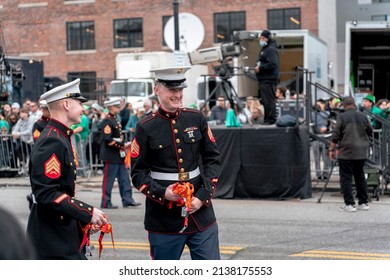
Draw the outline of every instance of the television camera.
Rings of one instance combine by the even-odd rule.
[[[218,61],[221,63],[219,65],[213,66],[215,73],[222,81],[215,87],[202,107],[206,106],[206,105],[210,100],[214,100],[215,94],[218,92],[223,92],[226,98],[230,102],[231,108],[240,113],[243,109],[240,103],[237,93],[229,79],[236,74],[234,70],[236,69],[240,69],[240,67],[234,67],[234,59],[242,55],[244,49],[239,42],[231,42],[222,44],[216,47],[202,49],[188,53],[191,64],[200,64]]]

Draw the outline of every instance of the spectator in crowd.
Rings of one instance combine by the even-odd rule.
[[[20,106],[20,104],[16,102],[14,102],[11,107],[12,113],[14,113],[19,114]]]
[[[259,98],[261,98],[261,101],[264,106],[264,125],[271,125],[275,123],[277,118],[276,109],[276,99],[275,94],[276,88],[279,78],[279,57],[277,48],[275,40],[272,37],[270,31],[264,29],[259,36],[259,42],[261,49],[258,56],[257,63],[255,70],[259,84]]]
[[[145,110],[143,107],[139,107],[136,111],[136,114],[131,115],[129,120],[127,124],[126,125],[125,130],[129,131],[129,139],[130,141],[133,139],[137,123],[144,116]]]
[[[87,160],[93,164],[96,164],[99,158],[101,141],[101,124],[106,115],[104,111],[104,107],[100,106],[98,103],[94,103],[91,105],[90,124],[90,131],[92,134],[92,145],[91,149],[92,153],[90,156],[93,158],[89,158],[89,153],[87,153]],[[99,174],[102,170],[98,170]]]
[[[121,120],[121,124],[123,128],[125,127],[129,120],[131,115],[133,115],[133,107],[132,103],[128,102],[126,104],[125,102],[124,108],[120,111],[119,115]]]
[[[20,108],[20,118],[16,124],[13,128],[12,133],[12,137],[16,140],[15,153],[20,161],[22,166],[22,170],[23,174],[27,174],[27,160],[31,152],[32,144],[33,144],[32,129],[34,124],[34,120],[29,117],[29,111],[25,108]]]
[[[130,147],[130,142],[126,142],[122,134],[122,128],[117,116],[119,114],[121,106],[120,103],[120,98],[113,97],[109,101],[105,101],[105,104],[110,112],[102,122],[102,126],[100,158],[104,163],[104,170],[102,186],[102,192],[101,207],[104,208],[115,209],[119,207],[115,205],[112,202],[111,196],[114,182],[117,178],[123,207],[128,208],[134,206],[139,206],[140,204],[133,199],[132,192],[132,186],[130,180],[129,173],[125,166],[124,162],[127,148]]]
[[[30,119],[31,117],[34,121],[35,122],[39,120],[42,116],[42,112],[39,107],[38,102],[31,102],[29,107],[30,109]]]
[[[356,210],[369,210],[368,201],[369,201],[366,181],[364,171],[364,167],[367,157],[370,144],[369,140],[373,134],[373,130],[370,122],[366,115],[356,110],[355,100],[351,97],[346,97],[343,101],[345,111],[338,116],[335,128],[332,134],[329,151],[330,159],[336,160],[336,148],[339,152],[337,157],[339,165],[340,184],[344,199],[345,205],[341,206],[339,211],[352,212],[356,212]],[[355,199],[353,194],[352,177],[354,178],[355,182],[358,201],[358,206],[356,207]]]
[[[88,138],[90,132],[89,127],[89,122],[87,117],[85,113],[86,113],[86,105],[84,105],[83,108],[83,112],[81,116],[81,122],[77,124],[72,125],[71,127],[72,131],[73,129],[72,142],[76,149],[77,158],[79,166],[79,173],[83,176],[85,176],[85,169],[87,165],[86,156],[86,149]]]
[[[159,101],[157,97],[156,96],[152,96],[151,98],[150,96],[150,99],[152,103],[152,110],[154,111],[158,110],[160,103],[159,105]]]
[[[2,225],[0,228],[0,260],[31,260],[36,259],[35,250],[32,244],[29,239],[26,235],[25,231],[22,227],[17,218],[6,209],[0,208],[0,220]]]
[[[276,87],[275,95],[277,100],[285,100],[286,98],[286,92],[289,90],[285,87],[280,85]]]
[[[226,120],[226,116],[227,110],[226,102],[224,96],[219,96],[217,99],[217,104],[211,108],[211,111],[210,120],[215,121],[216,121],[217,124],[224,124]]]
[[[153,107],[153,105],[151,100],[149,99],[145,99],[143,105],[143,106],[145,110],[144,114],[142,118],[147,116],[151,114],[153,111],[152,105]]]
[[[24,99],[23,103],[22,108],[24,108],[30,112],[30,110],[31,100],[29,98],[25,98],[27,99]]]
[[[383,111],[384,110],[388,107],[388,100],[386,99],[381,99],[377,101],[375,105],[376,106]]]
[[[11,113],[12,111],[11,105],[7,103],[6,104],[5,103],[3,107],[4,113],[4,117],[7,119]]]
[[[325,141],[329,140],[330,136],[325,136],[328,132],[328,124],[330,112],[325,110],[326,102],[322,99],[318,99],[314,108],[311,115],[313,124],[314,122],[313,132],[320,138],[324,139],[324,142],[318,139],[312,140],[312,147],[314,159],[316,176],[317,180],[322,180],[326,181],[328,179],[330,172],[331,163],[329,155]]]
[[[253,107],[252,110],[251,119],[251,123],[254,124],[263,124],[264,120],[263,115],[261,112],[261,109],[258,107]]]
[[[251,121],[252,119],[252,114],[254,109],[258,109],[260,110],[260,114],[257,118],[256,116],[256,123],[260,122],[261,119],[264,120],[264,108],[262,104],[260,103],[259,99],[251,96],[248,96],[246,100],[246,105],[244,109],[243,110],[244,115],[248,117]]]
[[[363,99],[363,104],[362,104],[365,110],[366,110],[377,116],[381,117],[385,119],[387,118],[386,113],[373,104],[375,104],[375,97],[372,95],[366,95]],[[374,130],[375,129],[379,129],[381,128],[381,124],[380,122],[373,118],[371,118],[371,124]]]
[[[211,119],[211,111],[209,106],[210,105],[206,104],[203,103],[199,105],[200,109],[200,110],[205,117],[207,121],[210,121]]]
[[[12,131],[14,126],[15,126],[19,119],[20,118],[19,113],[11,113],[8,118],[5,119],[8,121],[8,122],[10,126],[10,131]]]
[[[16,166],[16,160],[14,159],[12,151],[13,151],[13,144],[11,138],[9,137],[10,131],[10,126],[9,124],[4,117],[2,111],[0,114],[0,138],[1,136],[0,143],[0,169],[4,169],[3,170],[0,174],[1,177],[12,177],[14,176],[16,172],[12,171],[8,171],[5,169],[10,168],[15,168]]]

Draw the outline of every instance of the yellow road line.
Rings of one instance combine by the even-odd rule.
[[[131,242],[126,242],[120,241],[118,242],[114,242],[115,248],[116,249],[139,250],[149,250],[149,244],[147,243]],[[233,255],[244,248],[245,247],[233,246],[220,246],[220,253],[222,254]],[[108,248],[106,247],[113,248],[112,243],[111,241],[103,241],[102,243],[103,247]],[[91,241],[91,245],[92,244],[96,246],[99,246],[99,243],[96,241]],[[188,252],[188,248],[186,246],[184,250],[184,251]]]
[[[334,259],[341,259],[364,260],[390,260],[390,254],[375,253],[357,252],[337,251],[315,250],[308,250],[310,251],[305,251],[301,253],[295,254],[290,255],[290,256],[297,257],[309,257],[313,258]]]

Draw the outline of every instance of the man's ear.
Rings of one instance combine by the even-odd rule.
[[[71,103],[70,99],[63,99],[62,104],[64,108],[68,111],[70,110],[71,106],[70,102]]]

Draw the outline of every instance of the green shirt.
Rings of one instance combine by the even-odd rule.
[[[78,133],[80,136],[80,137],[78,137],[76,135],[76,140],[78,143],[80,138],[84,141],[86,141],[88,137],[90,131],[89,130],[89,122],[87,116],[84,114],[82,114],[81,118],[81,122],[80,124],[76,124],[71,126],[71,129],[74,130],[78,127],[82,127],[83,129],[82,131]]]

